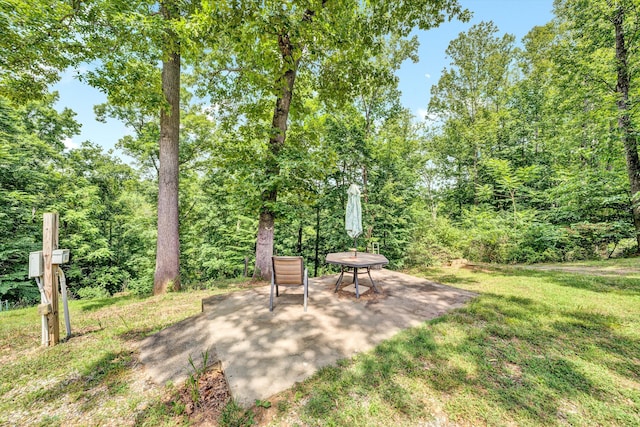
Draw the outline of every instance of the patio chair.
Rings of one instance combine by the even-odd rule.
[[[272,273],[270,299],[270,311],[273,311],[274,287],[277,298],[279,295],[278,285],[289,286],[303,286],[304,296],[304,311],[307,312],[308,288],[308,274],[307,270],[304,266],[303,258],[299,256],[272,256]]]

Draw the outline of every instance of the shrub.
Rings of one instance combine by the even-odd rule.
[[[618,256],[625,258],[629,258],[637,255],[640,253],[640,249],[637,245],[635,239],[624,239],[620,243],[618,248],[620,252]]]
[[[555,262],[562,261],[564,257],[565,248],[568,242],[567,234],[564,228],[549,223],[533,222],[524,227],[520,233],[520,239],[518,243],[512,246],[511,250],[508,256],[508,262],[515,262],[534,263],[541,262]]]
[[[433,218],[429,215],[421,218],[416,221],[413,238],[408,246],[405,261],[408,266],[432,266],[447,263],[456,258],[460,258],[463,255],[461,249],[463,232],[452,224],[450,220],[444,217]]]
[[[99,287],[83,287],[76,291],[77,296],[82,299],[96,299],[109,297],[109,294],[106,289]]]
[[[612,244],[617,245],[620,241],[633,235],[633,230],[631,224],[624,221],[615,221],[613,222],[607,222],[593,223],[583,222],[572,224],[568,230],[572,253],[579,255],[574,259],[582,259],[599,258],[602,251],[606,251],[608,244]],[[602,255],[609,256],[608,252]]]
[[[153,291],[153,275],[146,276],[133,279],[129,280],[126,285],[126,290],[134,294],[134,295],[143,296],[151,295]]]
[[[464,212],[461,225],[464,229],[464,234],[466,237],[466,243],[464,253],[464,257],[474,261],[500,263],[508,262],[510,245],[514,245],[517,240],[518,231],[514,222],[513,215],[509,212],[496,212],[490,209],[486,210],[478,208],[474,208]]]

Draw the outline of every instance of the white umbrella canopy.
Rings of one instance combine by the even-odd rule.
[[[348,235],[354,239],[354,247],[356,247],[356,255],[357,251],[356,239],[362,232],[362,215],[360,197],[361,193],[359,187],[355,184],[351,184],[347,192],[348,197],[345,220],[345,228]]]

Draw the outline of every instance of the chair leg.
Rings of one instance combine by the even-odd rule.
[[[307,311],[307,300],[309,297],[309,285],[305,280],[304,285],[304,311]]]
[[[270,311],[273,311],[273,307],[274,293],[274,284],[273,280],[271,284],[270,295]]]
[[[306,313],[307,309],[308,293],[308,278],[305,270],[304,285],[304,310]]]

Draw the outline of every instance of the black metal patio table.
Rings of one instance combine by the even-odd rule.
[[[358,275],[358,269],[366,268],[370,279],[373,286],[374,292],[379,293],[378,289],[370,274],[370,270],[372,267],[388,265],[389,261],[385,256],[378,254],[365,253],[350,251],[352,252],[329,253],[326,258],[326,263],[331,264],[340,265],[341,269],[341,273],[336,283],[335,292],[337,292],[342,281],[345,272],[349,272],[351,268],[353,271],[353,283],[355,284],[356,298],[359,298]]]

